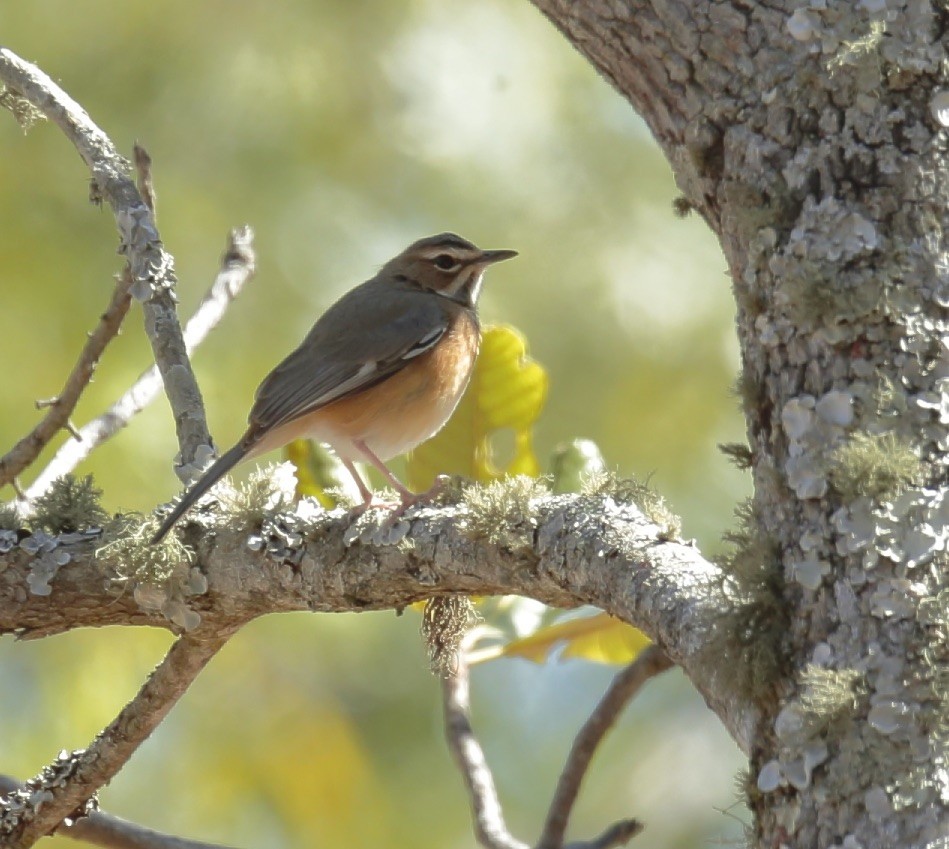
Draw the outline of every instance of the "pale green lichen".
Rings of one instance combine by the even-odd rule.
[[[531,501],[551,494],[543,481],[525,476],[502,477],[485,485],[476,484],[465,487],[464,496],[468,507],[467,530],[474,539],[484,539],[492,544],[505,546],[514,550],[532,546],[534,515]]]
[[[14,531],[19,530],[22,523],[19,517],[19,513],[15,505],[11,504],[0,505],[0,530],[5,530]]]
[[[921,481],[923,470],[923,464],[909,441],[893,433],[875,434],[854,432],[832,452],[829,459],[829,481],[836,491],[847,500],[863,497],[874,499],[888,499],[897,495],[908,487]]]
[[[194,553],[180,541],[176,534],[167,534],[160,543],[152,544],[151,539],[159,527],[158,519],[137,514],[127,514],[116,517],[104,527],[102,544],[96,549],[96,557],[113,580],[121,586],[133,581],[159,585],[163,585],[172,579],[177,567],[194,562]]]
[[[867,688],[864,674],[855,669],[829,669],[810,664],[802,670],[800,677],[801,692],[800,701],[804,714],[805,724],[811,737],[820,733],[831,727],[847,721],[853,718],[861,701],[866,696]]]
[[[45,120],[45,116],[24,97],[8,87],[0,86],[0,108],[8,109],[23,130],[27,131],[35,124],[41,120]]]
[[[465,635],[480,619],[470,599],[462,595],[449,595],[428,598],[424,609],[420,629],[428,650],[431,671],[443,679],[455,675],[458,669],[459,655]]]
[[[619,503],[631,503],[638,507],[649,520],[660,527],[662,536],[667,539],[675,539],[681,535],[681,519],[672,512],[664,498],[649,487],[648,483],[632,478],[624,478],[611,471],[596,471],[584,481],[581,491],[584,496],[609,496]]]
[[[732,602],[718,613],[708,630],[708,641],[702,651],[703,662],[726,688],[733,689],[752,701],[759,702],[774,695],[774,685],[786,672],[788,663],[785,639],[789,631],[788,608],[784,598],[784,577],[776,541],[761,528],[750,501],[736,509],[736,528],[723,536],[729,550],[715,560],[723,571],[724,595]]]
[[[872,58],[879,63],[879,51],[886,33],[886,22],[882,20],[874,20],[869,22],[869,28],[866,34],[859,38],[852,41],[843,41],[836,54],[827,61],[827,67],[832,75],[846,67],[856,65],[868,58]]]
[[[747,470],[751,468],[753,464],[753,453],[749,446],[743,443],[734,442],[730,443],[719,443],[717,446],[719,450],[734,466],[740,470]]]
[[[99,501],[102,492],[95,486],[91,474],[80,479],[70,475],[66,475],[55,480],[48,491],[35,500],[32,521],[33,526],[54,534],[74,532],[94,527],[101,527],[108,518],[106,511],[102,508]]]

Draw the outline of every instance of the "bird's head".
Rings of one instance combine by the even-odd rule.
[[[477,303],[484,271],[490,265],[516,256],[518,252],[511,250],[483,250],[461,237],[451,233],[444,233],[417,240],[383,267],[382,274],[404,282],[409,282],[447,298],[473,307]]]

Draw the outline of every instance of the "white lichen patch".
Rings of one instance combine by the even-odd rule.
[[[827,492],[829,485],[828,474],[829,454],[847,434],[846,428],[853,422],[853,393],[848,390],[833,390],[816,399],[813,395],[803,394],[789,399],[784,405],[781,415],[782,428],[788,439],[788,457],[785,463],[785,470],[789,484],[799,498],[804,499],[822,498]]]
[[[798,41],[804,42],[809,41],[818,37],[821,25],[819,15],[805,8],[797,8],[787,19],[786,26],[791,37]]]

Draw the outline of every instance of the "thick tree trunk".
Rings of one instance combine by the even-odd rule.
[[[719,236],[733,279],[743,366],[742,384],[754,470],[757,537],[745,553],[774,552],[764,560],[787,620],[773,686],[755,689],[764,718],[755,733],[748,795],[761,847],[940,847],[949,835],[949,711],[946,451],[949,440],[949,260],[946,253],[946,127],[949,123],[945,8],[923,0],[865,0],[859,3],[725,2],[535,0],[536,4],[642,114],[668,157],[683,195]],[[768,641],[777,629],[751,624],[748,635]]]

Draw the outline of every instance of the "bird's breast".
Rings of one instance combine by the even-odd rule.
[[[429,351],[411,360],[397,372],[379,384],[330,404],[320,411],[322,433],[316,436],[330,443],[340,455],[360,459],[359,453],[351,449],[352,439],[362,440],[382,461],[407,452],[439,431],[450,417],[467,387],[479,348],[480,332],[476,319],[466,310],[455,317],[442,339]]]

